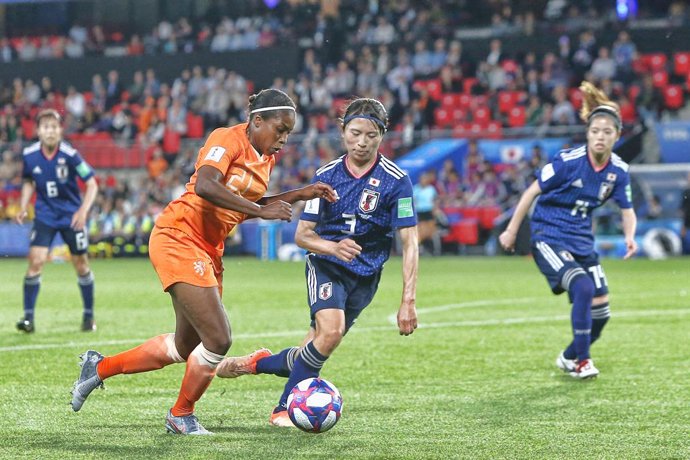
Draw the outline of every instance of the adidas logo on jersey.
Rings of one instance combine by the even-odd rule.
[[[42,173],[42,169],[38,165],[34,167],[32,171],[33,174],[40,174]]]
[[[578,179],[574,181],[571,185],[573,187],[579,188],[583,188],[584,185],[582,180],[583,179],[579,178]]]

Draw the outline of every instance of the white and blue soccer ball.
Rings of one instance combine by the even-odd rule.
[[[287,400],[288,415],[295,426],[306,432],[317,433],[325,432],[333,427],[340,419],[343,403],[340,393],[336,387],[328,381],[320,378],[309,378],[298,383],[291,391]]]

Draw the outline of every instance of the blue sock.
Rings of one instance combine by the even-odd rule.
[[[312,343],[314,342],[309,342],[301,352],[295,361],[284,390],[279,402],[279,406],[286,407],[287,399],[292,389],[295,385],[303,380],[310,378],[318,377],[321,369],[328,357],[321,354]]]
[[[574,338],[573,341],[576,354],[579,362],[590,358],[591,331],[592,327],[592,315],[591,306],[594,293],[594,283],[587,275],[582,274],[574,277],[570,283],[569,288],[569,293],[573,302],[571,314],[571,320]]]
[[[603,329],[610,317],[609,302],[592,307],[592,319],[591,340],[590,344],[593,344],[600,336]],[[574,342],[571,342],[564,352],[564,357],[567,359],[575,359],[577,355]]]
[[[94,278],[93,274],[90,270],[87,274],[78,276],[78,282],[82,297],[84,310],[83,315],[83,320],[93,319],[94,299]]]
[[[35,306],[41,283],[41,276],[40,274],[33,276],[25,276],[23,289],[24,291],[24,319],[26,320],[33,321]]]
[[[256,369],[257,374],[271,374],[283,377],[289,377],[294,363],[296,354],[300,347],[293,347],[285,349],[278,353],[262,359],[257,362]]]

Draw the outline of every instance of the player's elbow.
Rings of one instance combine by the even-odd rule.
[[[199,180],[195,183],[194,190],[195,194],[200,197],[208,200],[211,194],[211,189],[209,181],[205,180]]]

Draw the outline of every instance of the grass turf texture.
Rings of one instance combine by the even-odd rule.
[[[553,296],[531,259],[513,258],[422,258],[417,299],[421,328],[410,337],[400,337],[392,321],[400,300],[400,258],[389,261],[377,296],[321,373],[339,388],[344,398],[343,416],[334,429],[320,436],[268,427],[267,420],[286,380],[271,376],[248,376],[233,380],[215,380],[196,408],[199,419],[216,437],[189,438],[164,434],[164,416],[176,398],[185,366],[177,364],[155,372],[114,377],[106,382],[107,391],[95,390],[78,414],[69,408],[69,390],[78,372],[77,355],[90,347],[109,355],[132,347],[155,335],[171,331],[174,323],[169,297],[163,293],[147,260],[95,261],[97,333],[80,333],[81,301],[71,265],[47,265],[36,311],[36,334],[24,336],[13,329],[21,313],[23,260],[0,261],[0,409],[4,417],[0,446],[0,458],[569,458],[690,458],[689,380],[690,263],[686,258],[664,261],[603,261],[611,291],[613,317],[592,354],[602,375],[595,381],[577,382],[554,367],[554,359],[569,340],[569,310],[565,296]],[[309,323],[302,264],[225,259],[225,301],[235,334],[231,355],[245,354],[263,345],[275,351],[300,343]]]

